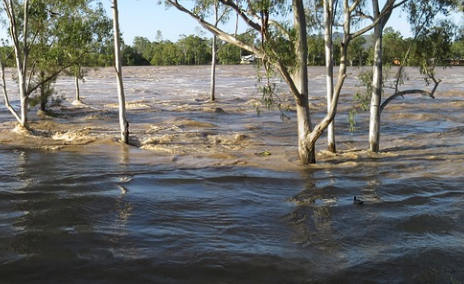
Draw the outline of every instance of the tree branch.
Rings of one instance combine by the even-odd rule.
[[[219,2],[223,3],[223,4],[232,8],[249,26],[258,31],[261,31],[261,26],[249,18],[243,10],[231,0],[219,0]],[[171,3],[172,3],[172,0],[166,0]],[[177,2],[179,1],[175,0],[176,3],[179,3]]]
[[[258,49],[254,46],[246,43],[238,39],[234,36],[227,33],[210,23],[202,19],[185,7],[176,0],[168,0],[166,1],[174,6],[179,10],[189,15],[198,21],[200,25],[206,29],[220,38],[220,39],[235,45],[250,52],[262,57],[263,57],[265,53]],[[224,3],[229,1],[219,0]]]
[[[434,94],[441,80],[437,80],[434,78],[431,79],[435,82],[435,85],[432,91],[427,91],[418,89],[414,89],[402,91],[396,93],[392,95],[383,102],[380,107],[380,112],[382,112],[385,108],[391,101],[399,96],[404,97],[404,95],[411,94],[419,94],[426,95],[432,98],[435,98]]]
[[[2,83],[1,85],[4,97],[4,102],[6,107],[12,114],[16,119],[19,123],[21,120],[21,119],[17,112],[10,103],[9,100],[9,99],[6,86],[5,73],[5,68],[3,62],[3,61],[0,57],[0,65],[1,79]]]
[[[42,85],[54,79],[63,71],[68,68],[72,66],[78,62],[83,54],[81,54],[81,55],[71,62],[67,64],[59,69],[43,80],[39,82],[33,87],[27,90],[26,96],[28,96]]]
[[[394,4],[395,0],[389,0],[383,8],[381,12],[378,17],[370,17],[375,20],[369,25],[354,33],[349,36],[353,39],[362,35],[373,28],[378,24],[385,20],[388,20],[393,10],[398,7],[410,0],[403,0],[396,4]]]

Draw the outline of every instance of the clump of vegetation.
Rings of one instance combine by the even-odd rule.
[[[360,110],[361,111],[368,111],[372,92],[372,70],[370,69],[368,70],[364,70],[360,72],[358,76],[359,84],[357,85],[358,89],[353,98],[353,104],[351,109],[348,114],[349,130],[350,132],[354,132],[356,129],[356,118]]]

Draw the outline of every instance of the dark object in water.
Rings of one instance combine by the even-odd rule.
[[[354,202],[353,203],[358,205],[362,205],[364,201],[357,199],[356,195],[355,197],[354,195]]]

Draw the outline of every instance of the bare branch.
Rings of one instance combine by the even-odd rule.
[[[380,107],[380,112],[382,112],[387,105],[394,99],[400,96],[403,97],[408,94],[419,94],[426,95],[432,98],[435,98],[434,94],[441,80],[436,80],[433,76],[432,79],[434,81],[435,85],[432,91],[427,91],[419,89],[414,89],[402,91],[396,93],[392,95],[383,102]]]
[[[37,89],[44,84],[54,79],[61,73],[66,69],[76,64],[80,60],[84,53],[79,56],[76,59],[57,70],[49,76],[43,80],[39,82],[33,87],[27,90],[26,96],[28,96]]]
[[[176,0],[166,0],[171,4],[181,11],[189,15],[198,21],[201,26],[217,36],[222,40],[235,45],[250,52],[262,57],[264,56],[264,53],[260,50],[252,45],[246,43],[238,39],[233,35],[228,34],[221,29],[206,21],[202,19],[185,7]]]
[[[229,0],[220,0],[218,1],[232,8],[249,26],[258,31],[261,31],[261,26],[257,23],[255,22],[246,15],[246,12],[237,5],[233,1]],[[173,3],[172,0],[166,0],[172,4]],[[179,5],[180,5],[177,0],[174,1]]]
[[[369,25],[365,27],[350,35],[351,38],[353,39],[362,35],[376,26],[377,24],[386,22],[389,18],[393,10],[397,8],[405,3],[411,0],[403,0],[396,4],[394,4],[396,0],[388,0],[388,2],[386,3],[378,17],[373,17],[373,22]]]
[[[371,16],[366,14],[361,11],[357,11],[354,15],[354,16],[364,19],[368,19],[372,21],[374,21],[374,18]]]
[[[9,99],[6,86],[5,73],[5,69],[4,64],[2,59],[0,57],[0,70],[1,74],[0,75],[2,84],[1,85],[3,93],[4,98],[4,102],[6,107],[12,114],[17,120],[19,123],[21,120],[21,119],[17,112],[10,103],[9,100]]]
[[[349,11],[349,13],[352,13],[357,7],[361,2],[363,0],[357,0],[350,6]]]

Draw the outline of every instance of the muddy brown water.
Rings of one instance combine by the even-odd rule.
[[[318,165],[302,167],[296,156],[296,123],[291,98],[282,80],[274,79],[283,105],[289,105],[288,120],[282,120],[278,111],[260,107],[255,70],[252,66],[219,66],[217,76],[217,102],[208,102],[209,67],[133,67],[124,69],[128,116],[133,146],[122,145],[117,141],[118,133],[116,84],[112,69],[91,70],[81,86],[83,104],[73,104],[73,78],[64,77],[57,80],[56,91],[66,97],[61,107],[53,108],[54,116],[48,116],[31,110],[32,133],[14,132],[15,122],[4,106],[0,106],[0,283],[407,283],[464,283],[464,146],[464,87],[462,67],[437,70],[437,76],[443,80],[434,99],[418,95],[412,95],[393,101],[382,115],[381,154],[367,153],[368,114],[359,112],[355,133],[348,132],[347,116],[356,90],[358,69],[351,68],[336,120],[338,154],[326,153],[325,136],[318,141]],[[309,68],[313,120],[318,121],[323,117],[325,108],[323,68]],[[419,72],[409,68],[407,87],[423,88]],[[19,104],[13,87],[9,87],[12,103]],[[364,201],[363,205],[352,204],[355,195]]]

